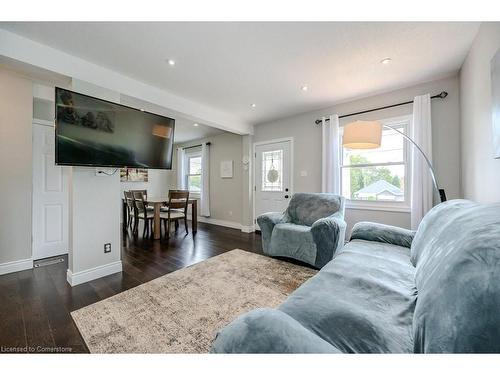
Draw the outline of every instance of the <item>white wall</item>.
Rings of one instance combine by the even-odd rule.
[[[449,95],[445,100],[432,100],[433,145],[434,165],[440,185],[445,188],[449,199],[460,197],[460,169],[459,106],[459,91],[458,76],[447,78],[421,84],[387,93],[339,104],[332,107],[295,116],[255,126],[253,141],[257,142],[286,137],[294,136],[294,160],[295,168],[293,175],[295,192],[319,192],[321,188],[321,128],[313,122],[318,118],[336,113],[340,115],[401,102],[411,100],[417,95],[428,93],[432,95],[446,90]],[[359,221],[366,220],[410,228],[410,215],[406,212],[391,212],[347,209],[346,214],[349,233],[353,224]],[[341,125],[357,119],[380,119],[412,114],[412,105],[407,105],[342,119]],[[307,177],[301,177],[301,171],[307,171]]]
[[[483,23],[480,28],[469,53],[460,71],[461,113],[461,132],[462,136],[461,143],[462,188],[464,197],[480,202],[500,202],[500,159],[493,159],[492,128],[491,80],[490,61],[500,47],[500,23],[496,23]]]
[[[101,175],[96,177],[94,168],[78,167],[73,167],[71,175],[70,204],[70,236],[69,269],[73,278],[77,275],[96,268],[119,262],[121,258],[120,225],[120,211],[121,205],[119,192],[120,188],[119,173],[112,176]],[[104,254],[104,243],[111,243],[111,253]]]
[[[120,192],[122,197],[125,190],[140,190],[145,189],[148,191],[148,195],[152,197],[164,197],[168,195],[169,186],[168,177],[168,171],[162,170],[148,169],[148,182],[120,182]]]
[[[68,281],[72,286],[114,273],[122,271],[120,231],[121,193],[119,170],[112,176],[102,175],[96,175],[95,168],[85,167],[73,167],[70,176],[69,211],[69,250]],[[78,80],[73,80],[72,89],[86,94],[119,103],[119,94]],[[107,242],[111,244],[111,253],[104,253],[104,246]]]
[[[32,81],[5,70],[0,70],[0,208],[1,212],[0,223],[0,274],[16,271],[25,268],[30,268],[32,253],[31,244],[32,222],[31,216],[32,182]]]
[[[175,146],[177,147],[186,147],[207,142],[211,142],[210,151],[210,206],[211,216],[209,220],[217,224],[217,220],[225,223],[240,228],[242,222],[243,208],[242,198],[243,190],[242,151],[242,136],[230,133],[223,134],[214,136]],[[233,178],[220,178],[220,162],[224,160],[233,160]],[[176,150],[174,150],[174,155],[173,168],[169,178],[170,188],[177,188],[176,169],[177,165]]]

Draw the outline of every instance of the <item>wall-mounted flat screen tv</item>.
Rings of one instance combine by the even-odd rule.
[[[170,118],[121,105],[64,89],[56,88],[55,92],[56,114],[56,164],[72,166],[126,167],[160,169],[171,169],[175,120]]]

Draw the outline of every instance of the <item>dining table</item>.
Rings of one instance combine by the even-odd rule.
[[[153,239],[161,239],[161,222],[160,217],[161,207],[168,207],[168,197],[145,197],[144,201],[147,206],[153,207],[154,216],[153,223]],[[191,205],[191,229],[193,234],[197,232],[197,199],[188,199],[188,205]],[[123,225],[124,231],[127,226],[127,205],[125,199],[122,199],[122,208],[124,216]]]

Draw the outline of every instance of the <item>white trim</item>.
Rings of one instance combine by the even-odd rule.
[[[0,275],[8,274],[10,273],[17,272],[33,268],[33,260],[34,259],[31,258],[27,259],[8,262],[0,264]]]
[[[122,264],[121,260],[115,262],[93,268],[86,270],[73,273],[68,268],[67,273],[67,280],[70,285],[74,286],[97,279],[115,273],[122,272]]]
[[[245,233],[251,233],[255,231],[255,229],[253,225],[249,226],[245,226],[241,225],[241,231]]]
[[[239,223],[230,221],[216,219],[199,216],[198,217],[198,222],[201,222],[209,224],[221,226],[236,229],[238,229],[245,233],[250,233],[254,232],[254,227],[252,226],[244,226]]]
[[[33,118],[33,124],[45,126],[52,127],[54,127],[54,121],[50,121],[41,119]]]
[[[374,211],[397,212],[402,212],[411,213],[411,208],[406,205],[398,205],[394,203],[388,202],[389,204],[386,202],[373,202],[376,203],[372,205],[361,201],[352,201],[346,199],[346,210],[369,210]]]
[[[206,217],[198,216],[198,222],[201,222],[216,225],[232,228],[237,229],[241,229],[242,227],[240,223],[230,221],[222,220],[211,218]]]
[[[290,171],[289,175],[290,183],[289,194],[291,197],[294,193],[294,137],[285,137],[283,138],[273,139],[266,141],[254,142],[252,149],[252,165],[250,183],[251,183],[252,199],[252,206],[253,204],[252,214],[253,232],[257,227],[255,221],[256,220],[255,209],[256,194],[255,187],[255,171],[256,165],[255,161],[256,153],[256,146],[258,146],[289,141],[290,143]]]

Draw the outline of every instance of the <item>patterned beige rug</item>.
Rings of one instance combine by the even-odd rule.
[[[178,271],[171,273],[109,298],[71,313],[91,353],[205,353],[209,351],[216,332],[239,315],[258,307],[277,307],[293,291],[317,272],[311,269],[260,255],[236,249]]]

